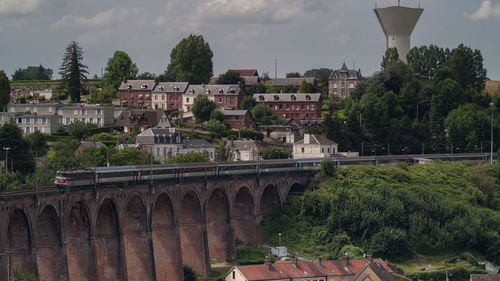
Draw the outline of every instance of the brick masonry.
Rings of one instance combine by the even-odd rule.
[[[190,265],[197,273],[208,275],[210,270],[209,259],[230,259],[235,257],[235,238],[254,246],[261,245],[259,218],[281,208],[292,186],[298,184],[304,186],[309,183],[310,174],[297,173],[293,175],[277,174],[255,177],[216,177],[180,182],[158,182],[152,186],[142,184],[98,187],[96,194],[92,189],[68,190],[50,194],[41,193],[39,197],[27,195],[0,202],[0,280],[7,280],[14,269],[39,274],[41,280],[57,280],[60,275],[72,281],[103,280],[166,280],[170,281],[183,280],[183,265]]]

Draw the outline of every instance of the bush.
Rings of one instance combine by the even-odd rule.
[[[291,158],[291,154],[288,148],[284,147],[266,147],[263,152],[263,159],[287,159]]]

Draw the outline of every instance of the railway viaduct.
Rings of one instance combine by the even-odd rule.
[[[39,192],[36,196],[28,193],[0,201],[0,280],[9,280],[14,269],[40,274],[40,280],[57,280],[61,275],[72,281],[95,280],[103,281],[166,280],[170,281],[183,280],[183,265],[191,266],[197,273],[207,275],[210,270],[209,259],[223,260],[235,258],[235,238],[254,246],[261,246],[261,238],[259,218],[281,208],[289,193],[303,188],[309,184],[311,173],[299,172],[291,175],[277,173],[252,177],[248,176],[230,176],[192,179],[181,182],[159,182],[152,184],[100,186],[94,191],[93,187],[49,192]]]

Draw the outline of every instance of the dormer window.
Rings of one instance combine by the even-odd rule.
[[[296,96],[295,95],[291,95],[291,100],[295,101],[296,100]]]
[[[310,95],[306,95],[306,100],[309,100],[307,101],[311,100],[311,96]]]
[[[131,89],[132,88],[132,84],[128,84],[128,89]]]
[[[264,101],[265,99],[266,98],[262,95],[260,95],[259,98],[259,100]]]
[[[148,86],[145,82],[143,85],[142,83],[141,89],[147,89],[148,87]]]
[[[274,95],[274,100],[277,101],[279,100],[279,96],[278,95]]]
[[[206,94],[210,94],[211,92],[211,90],[210,89],[206,89],[205,92]]]
[[[233,94],[235,93],[235,89],[233,88],[232,88],[228,91]]]
[[[195,92],[194,88],[193,90],[192,88],[190,91],[191,94],[194,94]]]
[[[180,88],[176,85],[174,87],[174,91],[177,91],[175,92],[179,91]]]
[[[223,89],[219,89],[218,93],[221,94],[225,93],[224,92],[224,90]]]
[[[164,87],[163,86],[159,86],[159,90],[162,91],[164,91]]]

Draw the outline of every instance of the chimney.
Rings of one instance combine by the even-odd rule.
[[[157,85],[158,83],[158,81],[155,77],[154,82],[154,84]]]
[[[320,255],[318,258],[318,264],[320,268],[323,268],[322,261],[322,259]]]
[[[292,265],[295,267],[297,267],[298,263],[297,257],[294,255],[294,257],[292,259]]]
[[[372,254],[370,251],[366,256],[366,261],[367,259],[368,263],[372,263],[373,259]]]
[[[127,78],[125,75],[123,78],[123,83],[127,83]]]
[[[310,144],[310,134],[304,134],[304,144]]]
[[[266,256],[264,261],[264,265],[269,269],[271,268],[271,262],[269,256]]]
[[[348,253],[346,253],[348,252],[344,253],[343,260],[346,264],[347,266],[350,262],[350,261]]]

